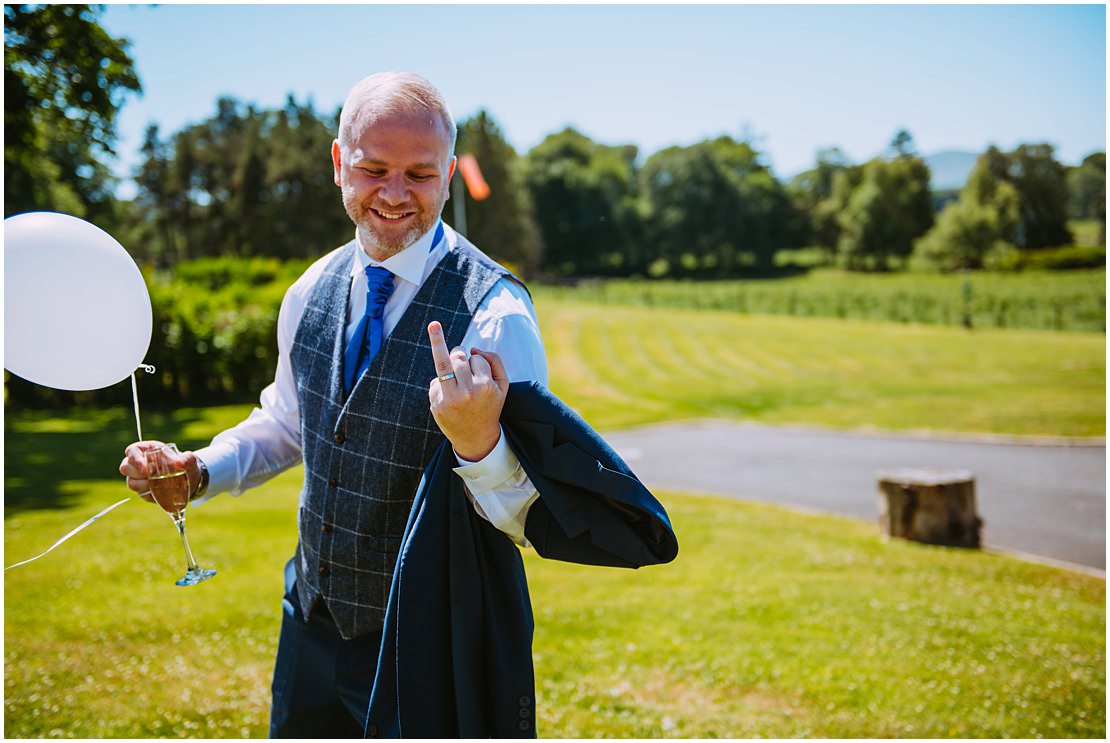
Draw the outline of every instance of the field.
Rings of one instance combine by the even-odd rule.
[[[1065,436],[1103,436],[1105,432],[1105,335],[1015,330],[978,330],[817,318],[763,317],[716,311],[598,304],[546,295],[539,300],[540,322],[549,351],[552,389],[600,428],[704,417],[733,418],[772,424],[807,424],[850,429],[868,428]]]
[[[740,313],[860,319],[904,323],[935,324],[962,326],[966,315],[974,328],[1019,328],[1105,332],[1105,269],[1094,270],[953,275],[907,273],[868,275],[825,269],[794,277],[769,280],[693,281],[598,280],[581,282],[574,287],[539,287],[536,291],[540,304],[547,296],[610,305],[726,310]]]
[[[525,554],[536,617],[537,724],[543,737],[1095,737],[1105,736],[1105,580],[997,555],[883,541],[872,524],[679,493],[660,493],[682,545],[675,564],[632,572],[549,563]],[[729,312],[600,305],[540,294],[540,310],[555,390],[601,429],[683,417],[716,416],[782,423],[1100,437],[1105,433],[1105,337],[1100,333],[978,330],[858,321],[747,316]],[[45,558],[5,574],[5,736],[10,737],[264,737],[280,608],[281,566],[294,549],[298,469],[238,499],[222,496],[190,513],[190,534],[198,560],[221,571],[215,579],[189,590],[172,585],[184,566],[171,521],[151,506],[134,501],[123,505]],[[38,553],[82,521],[128,494],[114,471],[134,429],[129,410],[37,412],[7,409],[5,421],[5,566]],[[194,448],[245,414],[249,407],[229,406],[144,414],[144,433]]]

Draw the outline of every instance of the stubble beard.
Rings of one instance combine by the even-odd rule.
[[[438,219],[446,200],[441,198],[437,208],[432,211],[419,211],[411,227],[403,233],[385,233],[378,229],[377,218],[372,212],[372,207],[367,203],[361,203],[344,193],[343,198],[344,206],[351,220],[355,224],[364,247],[376,252],[372,256],[375,260],[382,261],[399,253],[412,245],[424,234],[429,231]]]

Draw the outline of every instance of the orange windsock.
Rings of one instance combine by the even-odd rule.
[[[469,193],[475,201],[482,201],[490,196],[490,189],[483,176],[475,156],[468,154],[464,154],[459,157],[458,168]]]

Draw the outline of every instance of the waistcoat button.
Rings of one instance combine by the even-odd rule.
[[[341,444],[345,442],[345,436],[343,432],[339,432],[335,434],[334,439],[336,443]]]
[[[323,565],[322,564],[319,568],[319,574],[322,576],[327,575],[328,571],[328,570],[327,566]]]
[[[338,479],[333,477],[334,478],[329,479],[328,483],[329,487],[330,487],[334,488],[338,486]]]
[[[331,533],[332,529],[331,525],[325,523],[322,527],[322,532],[325,534],[329,534]]]

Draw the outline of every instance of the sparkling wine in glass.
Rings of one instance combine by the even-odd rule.
[[[187,570],[184,576],[175,582],[179,586],[188,586],[197,584],[215,575],[217,570],[200,568],[195,561],[186,535],[185,514],[192,488],[187,475],[185,461],[174,443],[169,443],[145,452],[150,490],[154,500],[171,518],[177,528],[182,541],[187,561]]]

